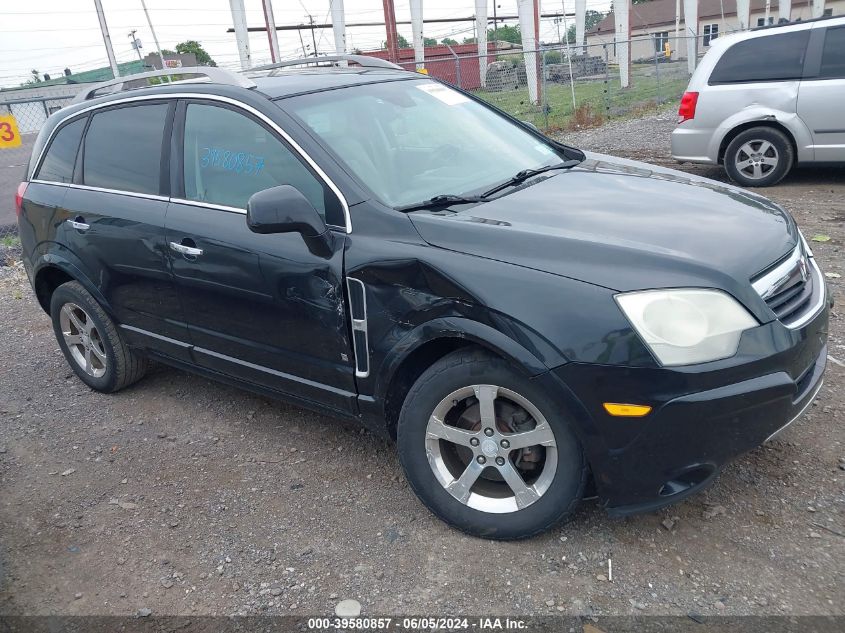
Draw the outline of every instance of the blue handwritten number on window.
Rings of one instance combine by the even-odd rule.
[[[235,152],[218,148],[208,147],[204,147],[199,161],[201,168],[221,168],[224,170],[240,174],[253,175],[260,173],[264,166],[264,158],[247,152]]]

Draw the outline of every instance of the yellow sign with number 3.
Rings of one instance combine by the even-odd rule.
[[[8,149],[18,147],[22,144],[16,121],[13,115],[0,115],[0,149]]]

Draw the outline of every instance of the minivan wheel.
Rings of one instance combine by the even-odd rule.
[[[794,152],[791,142],[782,131],[769,127],[754,127],[740,133],[729,143],[724,156],[724,164],[729,177],[739,185],[749,187],[762,187],[777,184],[790,170],[794,161]]]
[[[93,297],[79,282],[71,281],[58,287],[51,297],[51,315],[54,331],[60,347],[68,363],[79,378],[89,387],[102,392],[115,392],[139,380],[147,370],[147,359],[127,346],[115,324]]]
[[[546,530],[570,516],[582,497],[587,477],[587,465],[579,442],[561,408],[533,383],[503,360],[479,351],[460,350],[443,358],[423,373],[405,398],[397,429],[397,441],[400,460],[412,489],[433,513],[451,525],[476,536],[502,540],[526,538]]]

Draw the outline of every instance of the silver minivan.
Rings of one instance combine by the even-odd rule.
[[[720,38],[714,42],[692,76],[679,108],[678,124],[671,137],[672,157],[680,162],[723,164],[730,178],[742,186],[762,187],[777,184],[795,164],[845,162],[845,17],[835,17],[761,28]]]

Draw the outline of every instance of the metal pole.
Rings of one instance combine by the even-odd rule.
[[[146,5],[145,0],[141,0],[141,3],[146,16],[147,21],[152,34],[157,51],[162,65],[163,70],[166,66],[165,61],[163,56],[161,50],[155,31],[152,24],[148,10]]]
[[[120,75],[113,49],[106,21],[101,2],[101,0],[94,0],[95,5],[107,54],[114,78],[119,78]]]
[[[660,92],[660,78],[659,63],[658,52],[656,44],[656,39],[654,35],[652,35],[654,52],[655,69],[656,79],[657,92],[656,97],[656,101],[658,104],[661,103]]]
[[[461,89],[461,68],[460,59],[450,45],[446,44],[447,48],[454,59],[456,74],[456,79],[457,87]]]
[[[389,60],[395,63],[399,61],[398,42],[398,35],[396,27],[395,9],[393,0],[383,0],[383,7],[385,18],[385,24],[387,39],[387,48]]]
[[[576,101],[572,68],[571,59],[571,51],[568,36],[568,26],[566,20],[565,8],[562,1],[563,11],[563,21],[565,34],[565,44],[568,64],[573,110],[573,114],[576,109]]]
[[[245,70],[251,67],[251,57],[248,28],[246,22],[246,16],[243,0],[229,0],[233,23],[233,29],[235,34],[241,68]]]
[[[317,57],[318,53],[316,39],[315,34],[314,21],[313,16],[309,14],[308,16],[311,29],[314,56]]]
[[[263,11],[267,30],[272,62],[280,61],[280,53],[277,32],[275,27],[275,23],[272,5],[272,0],[262,0]]]
[[[135,36],[136,30],[132,30],[128,35],[132,41],[132,45],[138,54],[139,60],[143,62],[143,57],[140,50],[139,42]]]

